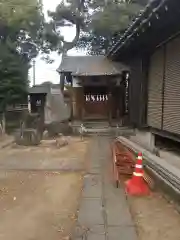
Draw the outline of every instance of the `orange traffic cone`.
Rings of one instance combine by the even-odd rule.
[[[149,188],[146,182],[144,181],[143,176],[143,170],[142,157],[142,153],[139,153],[138,156],[137,161],[135,167],[135,171],[133,173],[133,177],[125,183],[125,187],[127,194],[132,195],[148,195],[150,192]]]

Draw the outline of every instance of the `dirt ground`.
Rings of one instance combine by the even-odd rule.
[[[34,147],[30,146],[28,147],[18,146],[15,144],[9,146],[5,148],[1,149],[0,160],[0,169],[13,169],[20,170],[24,169],[29,170],[63,170],[61,171],[70,170],[75,170],[79,171],[84,169],[84,155],[86,151],[86,148],[88,144],[88,139],[86,139],[82,142],[79,137],[68,137],[67,140],[69,144],[66,146],[58,148],[56,145],[55,140],[46,140],[42,141],[41,145]]]
[[[129,198],[129,202],[131,210],[137,229],[139,240],[180,240],[180,214],[176,210],[174,205],[170,203],[159,193],[152,193],[151,196],[145,197],[137,197]]]
[[[83,173],[85,169],[88,158],[87,153],[87,149],[90,145],[91,140],[87,139],[82,143],[79,138],[74,137],[68,139],[69,145],[58,149],[54,141],[43,141],[41,145],[37,147],[18,147],[14,145],[1,149],[0,160],[0,240],[47,240],[51,239],[56,240],[65,240],[70,235],[75,224],[76,216],[83,183]],[[176,211],[174,206],[166,201],[159,192],[154,192],[149,197],[133,198],[128,198],[130,207],[137,229],[139,240],[180,240],[180,214]]]
[[[37,147],[19,147],[11,146],[2,150],[0,157],[0,223],[0,240],[17,240],[47,240],[51,239],[56,240],[60,240],[70,235],[75,222],[77,209],[82,187],[82,176],[85,165],[85,159],[88,141],[80,142],[79,138],[71,138],[67,146],[59,149],[54,146],[54,143],[43,142],[41,146]],[[56,171],[51,169],[51,164],[53,169],[59,166]],[[27,165],[32,161],[34,165]],[[33,166],[34,171],[30,170]],[[15,169],[23,167],[20,170]],[[71,167],[72,161],[74,165]]]

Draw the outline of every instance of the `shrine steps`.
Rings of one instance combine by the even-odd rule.
[[[101,121],[95,120],[97,121],[84,121],[83,124],[85,127],[85,128],[96,129],[105,129],[110,128],[110,125],[108,121]]]
[[[95,120],[97,121],[87,121],[72,123],[72,124],[74,131],[74,132],[79,133],[79,130],[81,126],[82,123],[83,125],[85,130],[85,134],[88,135],[98,134],[103,135],[119,136],[126,135],[130,135],[134,132],[133,131],[131,128],[124,126],[119,126],[117,129],[117,124],[109,125],[111,124],[107,121],[99,120]]]

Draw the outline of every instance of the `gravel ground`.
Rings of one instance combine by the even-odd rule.
[[[180,214],[176,210],[173,204],[169,203],[160,193],[154,193],[150,195],[152,196],[138,198],[134,197],[129,197],[129,202],[131,210],[137,229],[137,231],[139,236],[139,240],[180,240]]]

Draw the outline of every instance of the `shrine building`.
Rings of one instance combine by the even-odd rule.
[[[114,121],[119,121],[124,119],[127,114],[128,110],[128,106],[127,102],[128,96],[128,88],[129,68],[123,64],[112,61],[103,56],[68,56],[63,58],[58,70],[59,73],[64,75],[64,86],[69,90],[71,98],[71,120],[85,121],[98,120],[107,121],[110,123]]]

